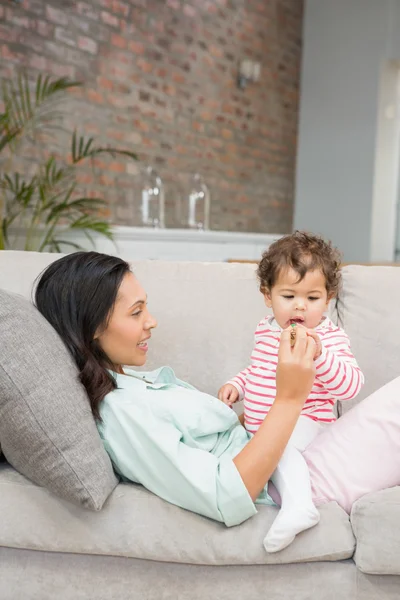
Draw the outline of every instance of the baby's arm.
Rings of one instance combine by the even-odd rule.
[[[355,398],[359,392],[364,382],[364,377],[350,348],[350,342],[348,337],[343,330],[337,327],[337,330],[327,333],[321,337],[322,345],[322,351],[320,357],[315,361],[316,371],[316,379],[333,398],[343,401]]]
[[[238,390],[239,396],[238,400],[242,400],[244,396],[247,377],[248,374],[250,370],[250,368],[248,367],[239,373],[234,377],[226,383],[232,385]]]
[[[244,396],[245,386],[247,375],[249,371],[249,368],[246,368],[225,384],[221,387],[218,393],[218,398],[222,401],[230,406],[237,401],[242,400]]]

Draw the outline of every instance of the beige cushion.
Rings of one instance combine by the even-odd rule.
[[[7,460],[17,469],[39,485],[46,486],[55,493],[68,500],[96,510],[100,508],[117,483],[109,458],[104,449],[92,416],[88,398],[78,379],[77,369],[68,351],[54,330],[30,302],[23,298],[0,289],[0,415],[0,443]]]
[[[358,397],[352,401],[340,403],[340,409],[345,412],[362,399],[367,397],[382,386],[400,375],[400,321],[397,317],[400,305],[400,268],[394,267],[381,267],[349,266],[343,269],[343,278],[344,284],[339,305],[339,322],[350,338],[352,350],[367,379]]]
[[[321,523],[313,529],[300,534],[292,545],[280,553],[268,555],[263,548],[262,541],[276,514],[277,509],[260,505],[258,514],[238,527],[227,528],[222,524],[179,508],[160,499],[140,486],[129,484],[119,484],[100,513],[89,512],[58,499],[43,488],[36,487],[9,467],[0,466],[0,492],[2,515],[0,522],[0,546],[57,552],[122,556],[151,560],[215,565],[224,564],[240,565],[261,564],[274,564],[320,560],[333,561],[351,557],[354,550],[354,539],[348,517],[334,502],[321,507]]]
[[[385,575],[400,575],[400,536],[399,532],[400,522],[400,487],[396,487],[366,495],[355,503],[351,515],[351,521],[357,544],[355,555],[355,561],[359,569],[365,573]]]

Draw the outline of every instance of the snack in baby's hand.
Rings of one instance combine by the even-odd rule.
[[[295,324],[292,324],[292,328],[290,334],[290,342],[291,348],[293,348],[295,344],[296,336],[296,328]]]

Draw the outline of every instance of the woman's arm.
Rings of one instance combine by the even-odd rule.
[[[233,461],[252,499],[256,499],[274,471],[289,440],[305,402],[311,390],[315,376],[314,356],[316,347],[315,342],[303,329],[298,327],[294,349],[290,348],[290,330],[284,330],[281,337],[276,378],[276,398],[270,411],[255,435],[241,452],[235,457]]]
[[[292,353],[290,347],[289,332],[282,335],[277,374],[277,398],[269,414],[257,433],[247,445],[234,459],[227,452],[218,457],[202,449],[190,447],[182,441],[182,434],[171,421],[162,418],[146,403],[132,405],[128,402],[117,400],[117,394],[123,394],[124,390],[116,390],[113,398],[104,401],[101,412],[104,423],[98,426],[106,448],[118,472],[130,480],[141,484],[156,495],[176,505],[224,523],[228,526],[237,525],[256,513],[254,501],[274,470],[287,443],[313,382],[314,374],[312,357],[315,351],[315,342],[300,336]]]

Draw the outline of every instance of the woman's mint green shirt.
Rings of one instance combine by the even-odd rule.
[[[140,372],[126,369],[123,375],[113,373],[119,387],[107,395],[101,405],[100,412],[102,420],[98,425],[99,432],[116,471],[124,479],[141,484],[150,491],[169,502],[231,526],[241,523],[258,512],[233,462],[233,458],[239,453],[251,437],[240,424],[234,411],[214,397],[199,391],[188,384],[177,379],[172,369],[166,366],[152,372]],[[274,504],[265,489],[257,501],[266,504]]]

